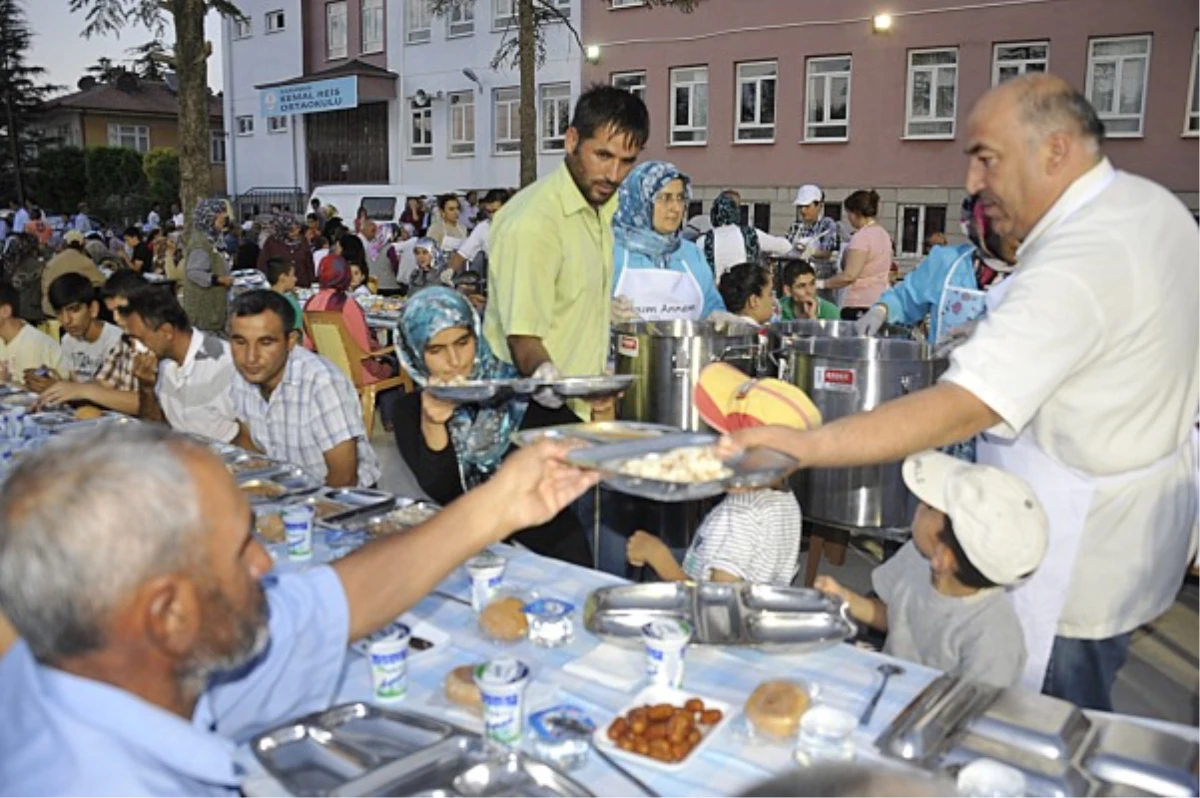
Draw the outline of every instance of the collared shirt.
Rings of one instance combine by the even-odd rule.
[[[565,164],[516,195],[496,216],[490,232],[489,295],[483,332],[499,358],[512,362],[507,340],[508,336],[527,336],[539,338],[556,367],[565,377],[604,374],[608,353],[614,242],[611,222],[617,206],[616,194],[599,209],[593,208],[581,193]]]
[[[836,252],[840,248],[841,238],[837,223],[827,216],[821,216],[815,222],[809,223],[799,218],[790,226],[787,237],[796,248],[803,248],[799,241],[803,239],[807,242],[815,240],[817,250],[830,253]]]
[[[367,437],[359,398],[351,381],[333,363],[297,345],[290,353],[282,380],[268,399],[264,400],[258,386],[250,384],[239,373],[232,378],[231,393],[235,415],[247,424],[255,446],[273,458],[298,465],[324,482],[329,472],[323,455],[347,440],[356,440],[358,485],[362,487],[373,486],[382,474],[376,455]]]
[[[184,361],[180,364],[165,359],[160,362],[155,392],[160,406],[171,427],[177,430],[200,435],[223,442],[231,441],[238,433],[237,415],[234,411],[230,388],[236,371],[227,342],[213,335],[194,329]]]
[[[95,381],[115,390],[126,391],[137,391],[140,387],[140,383],[134,375],[134,359],[139,350],[148,351],[139,343],[125,335],[122,335],[118,346],[110,351],[95,376]]]
[[[1006,296],[980,323],[970,339],[955,351],[944,379],[969,391],[1002,418],[992,433],[1013,438],[1028,427],[1039,447],[1057,462],[1093,478],[1127,474],[1177,454],[1173,462],[1121,485],[1099,484],[1090,506],[1058,633],[1068,637],[1099,639],[1127,632],[1158,616],[1172,604],[1194,550],[1197,500],[1195,453],[1187,442],[1198,411],[1198,372],[1200,368],[1200,262],[1195,221],[1174,195],[1151,181],[1114,169],[1105,159],[1069,187],[1023,241]]]
[[[18,641],[0,661],[0,704],[6,720],[0,727],[0,795],[236,795],[242,778],[233,759],[238,743],[259,732],[330,705],[342,675],[349,632],[348,605],[339,578],[330,567],[319,567],[303,574],[268,576],[264,581],[269,609],[270,646],[252,666],[214,679],[200,699],[190,722],[115,686],[70,674],[37,662],[24,641]]]

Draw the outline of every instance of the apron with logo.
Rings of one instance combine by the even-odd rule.
[[[623,270],[613,296],[624,296],[632,301],[635,313],[644,321],[701,320],[704,308],[704,295],[697,281],[688,269],[678,271],[662,268],[647,268],[631,269],[628,265],[628,252],[623,257]]]

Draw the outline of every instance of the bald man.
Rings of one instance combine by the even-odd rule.
[[[979,194],[998,233],[1021,240],[1016,274],[989,292],[987,314],[936,386],[806,433],[770,428],[740,431],[734,444],[771,446],[794,455],[804,467],[855,466],[895,461],[911,453],[980,435],[977,458],[1023,476],[1036,490],[1051,519],[1051,542],[1043,567],[1013,594],[1029,651],[1029,665],[1022,683],[1087,707],[1111,710],[1111,685],[1125,660],[1132,632],[1170,607],[1196,548],[1197,491],[1194,422],[1198,412],[1200,254],[1195,223],[1184,206],[1166,188],[1115,169],[1102,154],[1103,126],[1089,102],[1065,81],[1053,75],[1030,75],[1004,83],[981,98],[969,117],[967,192]]]

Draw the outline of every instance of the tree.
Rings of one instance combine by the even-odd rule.
[[[96,63],[86,69],[87,73],[101,83],[113,83],[125,70],[110,58],[103,56],[98,59]]]
[[[126,54],[132,57],[126,60],[132,71],[139,79],[149,81],[162,81],[165,77],[165,65],[172,62],[173,58],[163,43],[157,39],[153,39],[137,47],[127,49]]]
[[[120,147],[92,147],[86,151],[86,183],[89,202],[107,221],[128,224],[144,216],[149,207],[147,180],[143,167],[142,156],[134,150]]]
[[[66,213],[73,213],[79,204],[86,199],[86,154],[82,148],[71,146],[44,148],[38,155],[36,161],[36,194],[42,207]]]
[[[146,26],[159,38],[164,37],[168,21],[172,24],[175,37],[173,50],[179,83],[178,97],[179,101],[181,200],[188,220],[198,200],[209,195],[211,189],[209,155],[210,137],[207,75],[207,62],[212,50],[211,43],[204,40],[204,18],[209,11],[232,17],[245,18],[231,0],[68,0],[71,12],[86,12],[85,36],[119,33],[128,23],[137,22]]]
[[[46,141],[35,125],[46,97],[58,87],[42,83],[43,68],[27,64],[26,57],[33,35],[19,0],[0,0],[0,134],[4,143],[0,147],[0,196],[15,197],[20,201],[26,200],[27,170],[37,146]]]
[[[545,35],[548,25],[564,23],[582,51],[583,44],[578,32],[557,4],[557,0],[516,0],[515,36],[511,35],[514,31],[510,24],[491,62],[492,68],[513,67],[518,69],[521,100],[519,106],[520,136],[520,186],[524,186],[537,180],[537,117],[536,68],[545,62]],[[436,16],[444,17],[463,4],[474,3],[479,0],[428,0],[432,13]],[[685,13],[691,13],[702,0],[647,0],[645,7],[649,9],[654,6],[673,7]],[[589,2],[609,4],[610,0],[583,0]]]
[[[143,161],[143,170],[148,182],[148,192],[151,203],[158,203],[164,208],[169,208],[172,203],[176,202],[180,192],[180,167],[178,153],[173,148],[155,148],[145,155]]]

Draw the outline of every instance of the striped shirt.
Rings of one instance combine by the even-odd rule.
[[[749,492],[730,494],[706,517],[684,558],[683,569],[691,579],[701,581],[710,579],[713,570],[721,570],[748,582],[786,586],[790,585],[798,569],[802,523],[801,507],[790,490],[763,489]]]
[[[378,482],[381,472],[375,452],[367,439],[360,402],[353,384],[332,362],[301,347],[296,347],[290,353],[283,378],[268,400],[264,400],[258,386],[248,382],[238,373],[233,376],[230,389],[235,415],[247,424],[254,444],[270,457],[298,465],[323,482],[329,473],[323,454],[348,440],[356,440],[358,485],[366,488]]]

